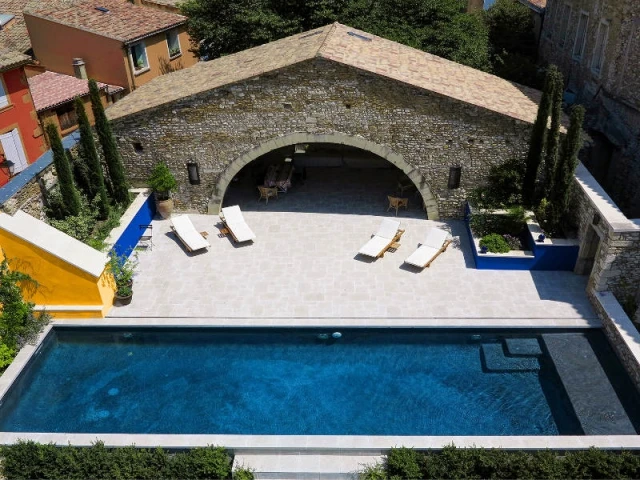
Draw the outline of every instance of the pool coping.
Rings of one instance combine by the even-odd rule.
[[[339,452],[383,454],[392,447],[404,446],[420,449],[439,449],[452,444],[459,447],[498,448],[509,450],[538,450],[543,449],[574,450],[590,448],[640,450],[640,435],[564,436],[403,436],[287,435],[143,434],[14,432],[0,432],[0,445],[9,445],[21,440],[30,440],[42,443],[54,443],[59,445],[90,446],[99,440],[109,447],[122,447],[134,445],[138,447],[161,447],[171,449],[183,449],[213,445],[220,445],[234,452],[308,453],[313,450],[320,453]],[[25,346],[0,378],[0,399],[5,395],[12,384],[40,348],[44,339],[55,326],[109,327],[128,326],[180,326],[184,327],[205,326],[286,326],[309,327],[317,326],[394,327],[438,327],[461,328],[465,327],[482,328],[599,328],[601,322],[582,319],[557,319],[552,322],[543,322],[526,319],[526,323],[514,325],[514,319],[483,319],[491,321],[479,322],[475,319],[441,319],[406,319],[402,322],[385,319],[377,325],[371,323],[373,319],[324,319],[320,324],[293,319],[267,319],[270,323],[260,323],[254,318],[240,324],[237,319],[207,319],[209,323],[200,322],[196,319],[120,319],[58,320],[45,327],[36,344]]]

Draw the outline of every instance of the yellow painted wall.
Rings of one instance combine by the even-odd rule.
[[[114,295],[114,283],[111,275],[106,268],[98,279],[36,246],[0,228],[0,244],[6,256],[10,261],[10,267],[30,275],[40,285],[35,293],[24,291],[25,298],[39,305],[92,306],[101,306],[101,316],[105,315],[112,306]],[[67,314],[56,312],[51,312],[55,317],[78,317],[83,316],[81,312],[74,311]],[[84,317],[97,316],[94,311]]]
[[[161,59],[167,60],[172,67],[177,69],[190,67],[198,62],[197,57],[188,50],[191,48],[190,39],[186,31],[186,26],[183,25],[176,28],[178,35],[182,54],[170,60],[166,35],[166,31],[147,38],[143,40],[146,50],[149,68],[139,73],[133,73],[134,71],[130,58],[127,58],[127,65],[129,69],[129,75],[133,74],[133,80],[134,88],[139,87],[156,77],[162,75],[161,66]]]

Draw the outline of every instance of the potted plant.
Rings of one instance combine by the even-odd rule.
[[[166,164],[167,163],[161,162],[156,164],[148,180],[149,185],[155,193],[156,205],[157,210],[161,216],[165,219],[170,217],[174,206],[171,196],[171,192],[176,190],[177,186],[176,180]]]
[[[130,258],[125,255],[119,256],[112,252],[110,259],[109,266],[115,282],[115,301],[122,305],[127,305],[131,302],[133,293],[133,277],[138,264],[137,256]]]

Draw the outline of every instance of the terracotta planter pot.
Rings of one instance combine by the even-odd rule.
[[[170,198],[166,200],[159,200],[156,196],[156,207],[158,212],[163,219],[167,219],[171,217],[172,211],[173,213],[174,204],[173,200]]]
[[[121,305],[128,305],[131,303],[133,294],[128,296],[120,296],[116,294],[114,298],[114,304]]]

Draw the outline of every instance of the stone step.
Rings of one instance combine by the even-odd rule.
[[[316,452],[312,453],[298,452],[299,453],[273,451],[268,453],[236,453],[234,460],[234,468],[244,467],[253,469],[256,479],[350,479],[355,478],[356,472],[362,470],[365,465],[373,465],[383,461],[383,457],[379,455],[364,454],[360,455],[354,453],[342,454],[333,452],[325,453]]]
[[[483,364],[486,371],[492,373],[510,373],[532,371],[536,371],[540,369],[539,363],[536,357],[511,357],[505,356],[502,343],[485,343],[481,345]]]
[[[568,395],[585,435],[636,435],[636,431],[626,413],[615,391],[611,385],[587,338],[581,333],[567,333],[565,334],[543,334],[542,338]]]
[[[537,338],[506,338],[504,341],[507,353],[513,356],[539,356],[543,354],[541,347]]]

